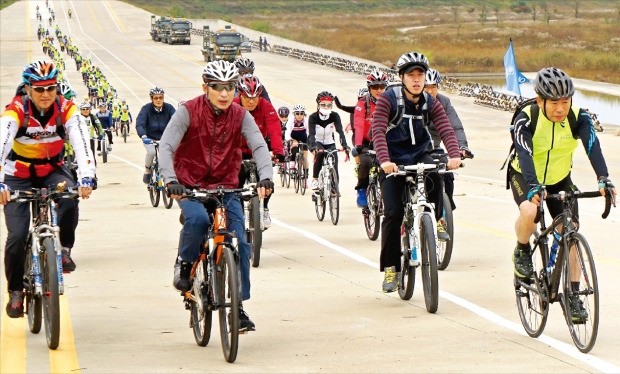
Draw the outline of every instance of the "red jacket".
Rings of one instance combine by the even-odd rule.
[[[247,110],[234,103],[226,110],[216,116],[205,95],[200,95],[184,104],[188,111],[190,118],[190,124],[174,155],[174,164],[175,172],[179,182],[186,186],[191,187],[197,186],[209,189],[221,186],[225,188],[236,188],[238,184],[238,177],[241,164],[241,158],[242,122]]]
[[[284,151],[281,130],[281,124],[279,118],[275,109],[271,103],[260,96],[259,102],[255,109],[249,112],[253,117],[261,132],[266,141],[269,139],[270,149],[274,155],[284,155]],[[249,156],[253,155],[247,144],[244,137],[242,140],[242,149],[243,155]],[[240,98],[236,97],[234,100],[235,103],[240,104]]]
[[[372,118],[376,105],[370,97],[362,97],[355,106],[354,113],[354,127],[355,131],[354,146],[360,146],[365,142],[369,143],[371,140],[369,134],[370,127],[372,122]],[[367,109],[367,102],[369,106]]]

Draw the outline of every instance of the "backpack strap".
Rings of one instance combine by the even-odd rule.
[[[370,114],[370,92],[368,95],[365,95],[366,115],[366,119]]]
[[[391,86],[391,88],[394,91],[396,99],[397,107],[395,115],[389,120],[388,125],[387,132],[396,127],[399,126],[401,120],[404,112],[404,101],[402,91],[402,84]]]

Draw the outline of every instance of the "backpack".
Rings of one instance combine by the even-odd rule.
[[[395,115],[389,119],[388,123],[388,127],[386,133],[392,129],[399,126],[403,116],[404,112],[405,104],[402,92],[402,84],[394,84],[388,88],[393,90],[396,96],[397,108]],[[422,108],[424,117],[423,120],[424,126],[428,128],[429,122],[429,112],[433,105],[433,97],[429,94],[423,91],[422,95],[423,94],[425,98],[425,102]]]
[[[500,169],[502,170],[513,161],[516,156],[515,141],[515,135],[514,131],[516,118],[526,107],[531,106],[530,128],[533,136],[534,135],[539,117],[540,109],[536,102],[536,98],[530,98],[518,104],[513,114],[509,129],[512,140],[508,155]],[[567,117],[572,134],[575,139],[577,139],[577,119],[572,108],[571,108]],[[510,189],[509,182],[509,173],[510,167],[507,168],[506,185],[506,189]]]

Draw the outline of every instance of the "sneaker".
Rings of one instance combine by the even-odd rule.
[[[263,220],[263,225],[265,230],[269,228],[271,225],[271,220],[269,212],[269,209],[264,209]]]
[[[190,275],[192,266],[191,262],[187,262],[178,260],[175,262],[174,273],[173,284],[176,289],[180,291],[184,292],[188,291],[191,287]]]
[[[311,189],[314,190],[318,190],[319,188],[319,184],[317,179],[313,179],[311,183]]]
[[[239,312],[239,331],[255,331],[255,325],[250,319],[246,312],[244,311],[242,307],[240,307]]]
[[[534,273],[530,249],[522,249],[517,246],[513,254],[514,272],[517,277],[527,279],[531,278]]]
[[[289,169],[292,169],[290,170],[296,169],[296,163],[294,161],[290,161],[289,164]]]
[[[584,308],[582,299],[581,301],[578,295],[574,294],[569,296],[569,306],[571,317],[573,323],[586,323],[588,316],[587,310]]]
[[[112,150],[112,146],[108,146],[110,147],[107,147],[107,152],[111,152]]]
[[[23,303],[24,295],[22,291],[9,291],[9,301],[7,304],[6,309],[7,315],[11,318],[18,318],[23,317],[24,312]]]
[[[357,197],[356,202],[358,207],[361,208],[365,208],[368,206],[366,192],[368,191],[364,188],[359,188],[357,191]]]
[[[151,180],[151,174],[149,173],[145,173],[143,176],[143,183],[148,184],[150,184]]]
[[[395,271],[395,267],[393,266],[384,268],[384,279],[382,287],[383,292],[388,293],[396,291],[398,286],[398,279],[400,274]]]
[[[450,237],[446,230],[447,224],[444,218],[440,218],[437,222],[437,235],[439,240],[442,241],[449,241]]]
[[[101,156],[102,154],[102,152],[98,152],[98,156]]]
[[[75,263],[70,256],[70,253],[68,249],[63,248],[61,252],[62,256],[62,263],[63,273],[68,273],[72,272],[76,269],[76,265]]]

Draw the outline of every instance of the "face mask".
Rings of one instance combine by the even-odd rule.
[[[320,114],[324,116],[328,116],[330,115],[332,111],[331,109],[321,108],[320,107],[319,112]]]

